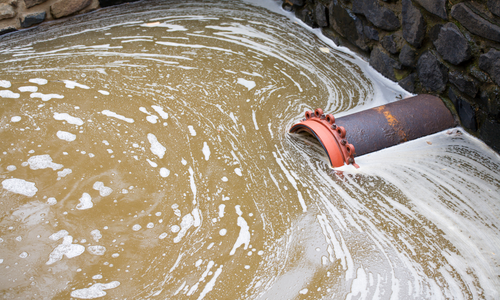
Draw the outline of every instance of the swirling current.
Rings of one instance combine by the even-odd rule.
[[[62,22],[54,22],[0,39],[0,180],[2,184],[0,191],[0,295],[7,299],[369,299],[496,299],[500,296],[500,202],[500,156],[460,127],[357,158],[360,169],[347,167],[331,170],[320,147],[307,137],[289,135],[286,130],[308,110],[319,107],[338,116],[408,96],[401,88],[376,74],[362,59],[335,45],[316,30],[310,30],[272,1],[144,1],[100,10]]]

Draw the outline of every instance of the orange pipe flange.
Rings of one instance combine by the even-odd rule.
[[[354,160],[355,149],[353,145],[349,144],[345,138],[346,136],[346,131],[344,127],[335,125],[335,117],[331,114],[324,115],[322,108],[318,108],[314,112],[306,110],[305,119],[289,128],[291,133],[305,131],[316,137],[329,157],[330,163],[332,167],[339,167],[345,164],[351,164],[357,168],[359,167]]]

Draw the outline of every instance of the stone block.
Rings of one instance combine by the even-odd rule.
[[[479,69],[477,66],[473,65],[469,68],[469,73],[481,82],[485,83],[489,83],[492,82],[487,74]]]
[[[480,131],[480,136],[483,141],[497,152],[500,152],[500,140],[499,136],[500,128],[500,123],[493,120],[486,120],[482,125]]]
[[[304,6],[305,2],[304,0],[289,0],[293,5],[298,6]]]
[[[496,0],[488,0],[487,5],[490,12],[500,17],[500,1]]]
[[[475,13],[464,3],[460,3],[453,6],[451,12],[451,16],[459,22],[463,26],[472,33],[482,37],[493,41],[500,42],[500,27],[487,21],[480,16]]]
[[[7,4],[13,7],[13,8],[17,8],[18,6],[18,1],[20,0],[0,0],[0,3],[5,4]]]
[[[445,20],[449,20],[448,19],[446,8],[446,0],[416,0],[416,3],[417,2],[429,12]]]
[[[384,48],[386,50],[390,53],[392,54],[396,54],[397,52],[397,48],[392,35],[388,35],[390,36],[385,36],[380,42],[380,43]]]
[[[479,104],[481,108],[485,109],[489,116],[490,116],[500,122],[500,88],[495,86],[496,87],[490,87],[485,90],[481,91],[479,98]],[[499,136],[500,138],[500,131]]]
[[[294,11],[293,10],[293,6],[289,3],[285,1],[286,2],[283,2],[282,6],[283,10],[287,11],[288,12]],[[102,2],[104,1],[101,1],[101,7],[105,7],[114,5],[116,4],[103,5]],[[105,1],[104,3],[106,3]]]
[[[395,40],[393,35],[388,35],[390,36],[386,36],[381,40],[381,44],[389,53],[394,54],[398,53],[398,48]]]
[[[30,8],[36,5],[46,2],[48,0],[24,0],[26,8]]]
[[[85,8],[91,4],[93,0],[58,0],[51,5],[50,8],[51,13],[54,18],[59,18],[71,15]]]
[[[454,24],[450,22],[443,26],[442,26],[437,39],[433,43],[436,49],[443,59],[455,65],[459,65],[461,63],[470,59],[471,57],[471,49],[469,43],[460,31],[458,27]]]
[[[361,49],[365,51],[369,49],[365,41],[365,37],[363,33],[363,25],[360,19],[348,9],[344,8],[336,1],[332,1],[329,7],[329,20],[332,28],[336,31],[343,37]]]
[[[415,52],[409,45],[405,44],[404,44],[400,52],[399,59],[403,66],[412,67],[414,66],[415,62]]]
[[[464,127],[473,131],[476,131],[477,129],[476,119],[476,115],[474,107],[470,104],[463,98],[458,96],[457,101],[457,111],[461,122]]]
[[[16,11],[10,4],[6,3],[2,3],[1,5],[0,3],[0,20],[9,19],[10,19],[16,16],[17,12]]]
[[[500,51],[498,51],[494,49],[490,49],[490,51],[485,54],[482,54],[479,59],[479,68],[484,71],[488,73],[493,81],[498,85],[500,86]]]
[[[397,61],[392,58],[377,47],[372,50],[369,62],[372,67],[379,72],[384,76],[396,82],[396,75],[394,69],[401,69],[401,64]]]
[[[315,8],[315,14],[317,25],[320,27],[327,27],[328,25],[328,19],[327,10],[326,6],[318,2]]]
[[[422,54],[418,60],[417,65],[418,78],[424,88],[428,91],[435,93],[440,93],[445,90],[448,79],[448,68],[441,63],[430,51],[427,51]]]
[[[314,28],[317,27],[316,24],[315,20],[314,22],[314,17],[311,11],[308,7],[306,7],[302,9],[298,9],[296,12],[296,16],[301,20],[307,25]]]
[[[418,9],[412,4],[411,0],[402,0],[402,19],[403,35],[404,39],[414,47],[419,48],[425,36],[426,28],[426,23],[419,9]]]
[[[369,26],[364,26],[363,31],[366,37],[372,40],[379,41],[379,35],[378,31],[374,28]]]
[[[431,41],[433,42],[437,40],[442,27],[443,27],[443,24],[436,24],[429,30],[428,35]]]
[[[38,24],[44,21],[46,17],[46,13],[45,11],[41,11],[43,12],[34,13],[23,16],[20,20],[21,22],[21,27],[24,28],[30,27],[30,26]]]
[[[416,73],[412,73],[403,79],[398,82],[399,85],[407,91],[411,93],[414,93],[415,91],[415,81],[417,77],[417,75]]]
[[[450,87],[448,90],[448,97],[451,101],[456,109],[457,109],[457,94],[458,92],[454,90],[454,89]]]
[[[6,27],[0,28],[0,36],[6,34],[16,31],[18,30],[16,28],[12,26],[10,26]]]
[[[478,86],[476,82],[469,76],[458,71],[453,71],[449,73],[449,81],[461,92],[473,98],[475,97],[478,91]]]
[[[353,0],[353,12],[363,14],[367,19],[377,27],[389,31],[393,31],[397,30],[400,26],[400,22],[395,13],[391,10],[379,4],[378,0]]]

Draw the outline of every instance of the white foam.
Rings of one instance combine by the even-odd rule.
[[[154,105],[150,106],[159,114],[162,119],[168,119],[168,113],[164,112],[162,107]]]
[[[158,119],[158,117],[153,115],[150,115],[146,117],[146,120],[151,123],[154,124],[156,124]]]
[[[55,233],[48,237],[52,240],[55,241],[56,241],[69,235],[68,231],[64,230],[61,230]]]
[[[15,123],[21,121],[21,117],[19,116],[14,116],[11,118],[11,122]]]
[[[74,141],[76,139],[76,135],[69,132],[63,131],[58,131],[56,134],[57,137],[62,140],[70,142]]]
[[[219,235],[221,236],[225,236],[227,234],[227,230],[226,229],[222,229],[219,231]]]
[[[196,136],[196,131],[195,131],[193,126],[191,125],[189,125],[188,128],[191,136]]]
[[[252,119],[254,124],[255,130],[257,130],[258,132],[259,129],[256,118],[256,113],[253,109],[252,111]]]
[[[219,207],[219,211],[218,215],[219,213],[219,218],[225,217],[224,216],[225,204],[220,204]]]
[[[205,157],[205,160],[208,161],[211,153],[210,150],[209,146],[208,146],[207,142],[204,142],[203,146],[202,151]]]
[[[8,88],[12,86],[11,85],[10,81],[4,80],[0,80],[0,87],[4,88]]]
[[[104,277],[100,274],[99,274],[92,276],[92,279],[97,280],[97,279],[101,279]]]
[[[166,148],[158,142],[158,141],[155,135],[151,133],[148,133],[147,137],[151,145],[151,152],[156,155],[161,159],[162,159],[166,151]]]
[[[187,30],[184,26],[175,24],[165,23],[161,23],[158,21],[154,21],[156,22],[151,22],[139,25],[142,27],[158,27],[169,28],[165,31],[169,32],[180,31],[187,31]],[[145,36],[142,38],[150,38],[149,36]]]
[[[84,124],[83,120],[77,117],[74,117],[66,113],[59,113],[55,112],[53,118],[54,116],[54,119],[62,121],[65,121],[70,124],[80,126]]]
[[[221,273],[222,271],[223,265],[220,265],[220,266],[215,272],[213,276],[209,282],[207,283],[197,299],[197,300],[201,300],[205,297],[207,293],[211,291],[215,285],[216,282],[218,277]]]
[[[47,204],[52,205],[58,204],[57,203],[57,202],[56,198],[52,197],[51,197],[47,199]]]
[[[72,169],[66,168],[62,170],[57,172],[58,177],[61,178],[62,178],[72,173]]]
[[[7,171],[11,172],[16,170],[18,168],[14,165],[10,165],[6,167]]]
[[[198,208],[194,208],[191,213],[192,214],[194,218],[194,223],[192,224],[196,227],[199,227],[201,224],[201,219],[200,210]]]
[[[132,118],[128,118],[124,116],[118,114],[114,112],[112,112],[108,110],[104,110],[100,113],[109,117],[113,117],[124,121],[130,123],[134,123],[134,120]]]
[[[102,297],[106,295],[107,294],[104,290],[115,288],[119,286],[121,282],[117,281],[111,281],[111,282],[103,284],[104,283],[96,283],[87,288],[79,289],[75,290],[71,292],[71,297],[82,299],[93,299]]]
[[[101,90],[99,90],[97,91],[103,95],[108,95],[111,94],[107,91]]]
[[[92,236],[92,237],[96,242],[100,242],[99,241],[102,237],[102,235],[98,229],[95,229],[90,232]]]
[[[169,235],[167,233],[163,232],[164,233],[160,234],[159,239],[164,239]]]
[[[235,172],[238,176],[242,176],[242,172],[240,168],[235,168],[234,172],[235,170]]]
[[[189,229],[190,228],[193,226],[194,222],[194,217],[190,214],[186,214],[182,219],[180,226],[180,229],[177,235],[174,239],[174,243],[178,243],[182,239]]]
[[[34,86],[22,86],[24,87],[20,87],[17,89],[21,92],[36,92],[38,91],[38,87]]]
[[[0,90],[0,97],[5,98],[10,98],[15,99],[20,97],[20,95],[19,93],[15,93],[9,90]]]
[[[172,225],[171,228],[171,232],[176,233],[180,231],[180,226],[176,225]]]
[[[99,191],[100,196],[104,197],[109,195],[111,194],[113,190],[109,187],[106,187],[103,182],[97,181],[93,184],[93,189]]]
[[[10,192],[24,195],[28,197],[32,197],[33,196],[37,193],[38,189],[36,188],[35,183],[26,181],[22,179],[12,178],[11,179],[7,179],[3,181],[2,182],[2,187]]]
[[[227,182],[228,180],[228,179],[225,175],[224,178],[223,176],[221,180],[224,182]]]
[[[85,85],[81,84],[80,84],[76,82],[68,80],[63,80],[63,81],[65,84],[66,88],[75,89],[73,88],[78,87],[84,89],[89,89],[91,88]]]
[[[28,159],[27,163],[30,167],[30,169],[35,170],[41,169],[52,168],[53,170],[57,170],[63,168],[63,164],[57,164],[53,162],[51,157],[47,154],[43,155],[39,155],[31,157]]]
[[[89,209],[93,207],[93,204],[91,196],[87,193],[83,193],[81,198],[79,199],[80,203],[75,207],[79,210],[84,210]]]
[[[256,85],[254,81],[250,81],[242,78],[238,78],[237,83],[244,86],[249,90],[253,89]]]
[[[168,177],[170,173],[171,172],[167,169],[163,167],[160,170],[160,176],[164,178]]]
[[[33,78],[35,79],[30,79],[29,82],[34,83],[40,85],[44,85],[48,83],[49,82],[45,79],[37,78]]]
[[[32,98],[41,98],[42,101],[48,101],[54,98],[57,99],[63,99],[64,97],[63,95],[55,94],[45,94],[37,92],[30,94],[31,99]]]
[[[194,178],[194,172],[191,166],[188,170],[190,174],[189,176],[190,182],[190,186],[193,193],[193,204],[197,203],[196,202],[197,196],[197,190]]]
[[[361,267],[357,269],[357,274],[356,278],[352,281],[351,285],[350,292],[346,297],[345,299],[351,299],[356,298],[363,299],[367,299],[368,297],[369,288],[368,277],[365,271],[362,267]]]
[[[135,231],[139,231],[142,227],[142,226],[138,224],[134,224],[136,225],[133,225],[132,230]]]
[[[87,247],[87,251],[92,254],[94,255],[98,255],[100,256],[105,254],[106,248],[104,246],[96,245],[95,246],[91,246]]]
[[[159,165],[158,164],[148,159],[145,160],[153,167],[155,168]]]
[[[248,248],[250,241],[250,233],[248,224],[242,216],[242,212],[240,208],[240,204],[235,206],[236,211],[239,216],[237,220],[237,224],[240,228],[239,236],[238,237],[230,253],[230,255],[234,255],[237,248],[238,248],[243,245],[245,250]]]
[[[73,237],[68,235],[64,236],[62,244],[61,244],[54,249],[49,256],[49,260],[45,264],[50,265],[60,260],[65,256],[69,259],[81,255],[85,251],[85,247],[81,245],[77,244],[73,244]]]

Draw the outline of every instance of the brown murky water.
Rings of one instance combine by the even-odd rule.
[[[45,25],[26,34],[4,37],[0,42],[0,146],[0,232],[0,295],[9,299],[271,299],[494,299],[500,296],[500,218],[500,157],[459,128],[356,159],[362,168],[342,167],[338,173],[329,168],[322,152],[304,137],[287,135],[287,129],[309,109],[321,107],[338,115],[396,100],[403,90],[373,73],[366,63],[333,47],[327,40],[303,28],[289,15],[276,14],[278,3],[265,3],[266,8],[243,2],[172,3],[162,1],[137,3],[95,12],[60,25]]]

